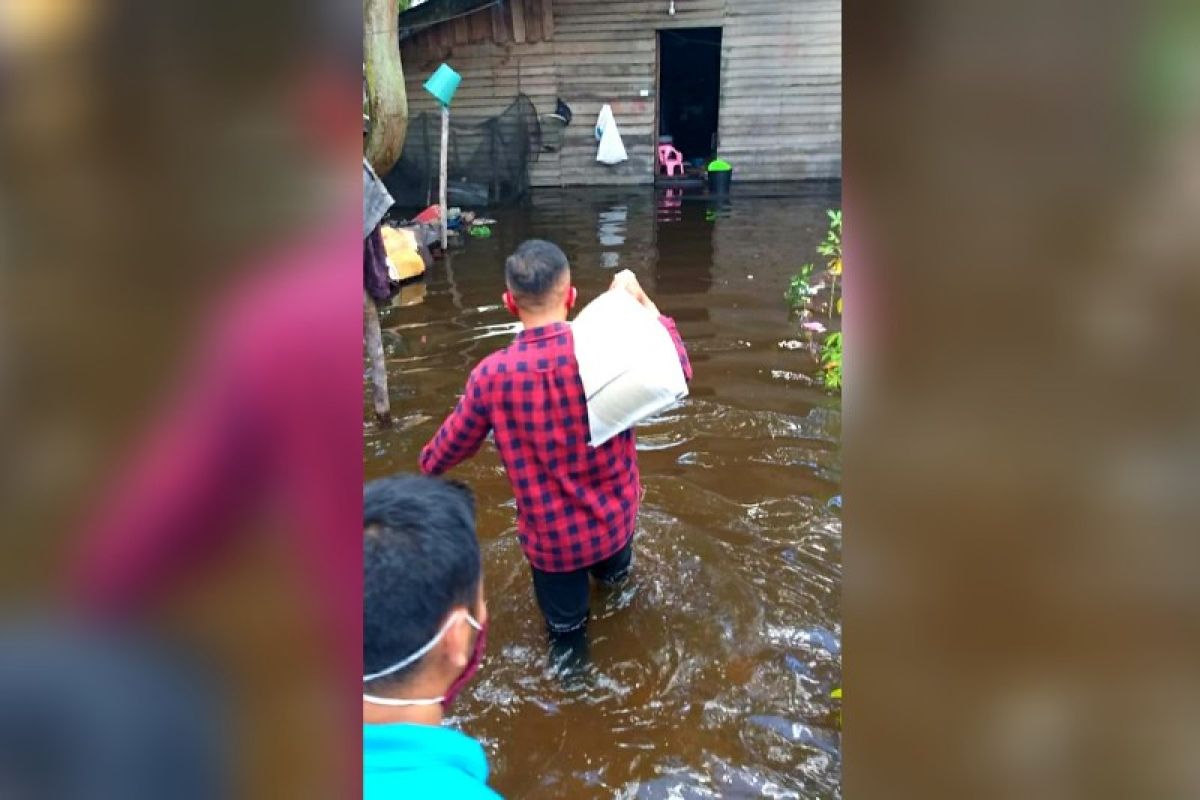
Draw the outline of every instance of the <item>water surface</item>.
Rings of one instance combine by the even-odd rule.
[[[424,286],[409,287],[383,317],[396,426],[387,432],[365,425],[366,478],[415,469],[419,451],[454,404],[471,366],[510,341],[517,328],[501,304],[503,258],[525,237],[557,241],[571,260],[582,304],[606,287],[616,269],[631,268],[663,312],[675,318],[696,370],[689,400],[639,429],[639,459],[647,492],[637,532],[634,575],[622,591],[593,594],[591,668],[580,678],[564,682],[549,668],[547,647],[525,560],[516,540],[512,494],[492,446],[454,471],[476,490],[491,623],[488,656],[477,680],[455,707],[451,722],[484,742],[495,788],[508,798],[594,798],[840,797],[840,740],[829,692],[841,682],[840,401],[811,383],[816,367],[806,350],[793,348],[799,332],[782,299],[787,280],[804,262],[818,260],[814,248],[824,235],[827,209],[840,206],[839,185],[741,186],[723,203],[641,189],[541,190],[520,207],[487,212],[498,219],[491,239],[475,239],[432,269]]]

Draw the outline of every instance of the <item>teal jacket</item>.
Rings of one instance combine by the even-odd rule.
[[[379,725],[363,724],[363,800],[420,800],[424,798],[453,798],[457,800],[501,800],[500,796],[486,785],[488,769],[484,750],[478,742],[462,733],[449,728],[424,725],[396,723]]]

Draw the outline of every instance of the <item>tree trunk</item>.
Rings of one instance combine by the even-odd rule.
[[[367,103],[370,125],[364,148],[365,156],[378,175],[382,176],[389,172],[399,160],[404,144],[408,123],[408,108],[404,75],[399,44],[399,12],[401,3],[396,0],[363,0],[364,16],[364,67],[366,83]]]
[[[364,75],[370,124],[364,144],[364,155],[378,176],[386,175],[397,163],[402,152],[408,125],[408,110],[405,81],[399,45],[399,16],[401,5],[407,6],[407,0],[363,0],[364,24]],[[379,314],[374,300],[364,290],[364,337],[371,368],[372,396],[376,420],[383,426],[391,425],[390,402]]]

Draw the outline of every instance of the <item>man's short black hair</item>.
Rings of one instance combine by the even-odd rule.
[[[475,529],[474,497],[464,484],[418,475],[401,475],[370,481],[364,489],[363,675],[384,670],[420,649],[437,634],[451,608],[459,605],[475,610],[481,576],[481,560]],[[373,682],[377,687],[402,681],[419,662]]]
[[[562,275],[569,267],[568,259],[561,249],[551,242],[538,239],[524,241],[505,261],[505,276],[508,287],[518,296],[536,301],[544,296],[557,285]]]

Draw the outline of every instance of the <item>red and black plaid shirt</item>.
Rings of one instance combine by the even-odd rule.
[[[516,496],[519,540],[532,567],[549,572],[566,572],[594,565],[621,550],[633,535],[641,492],[633,429],[627,430],[596,448],[590,447],[585,393],[575,355],[571,327],[563,322],[519,332],[513,344],[485,358],[470,374],[463,397],[420,456],[421,471],[439,475],[476,453],[490,430]],[[660,319],[673,339],[688,381],[693,376],[688,356],[672,319],[664,316]]]

